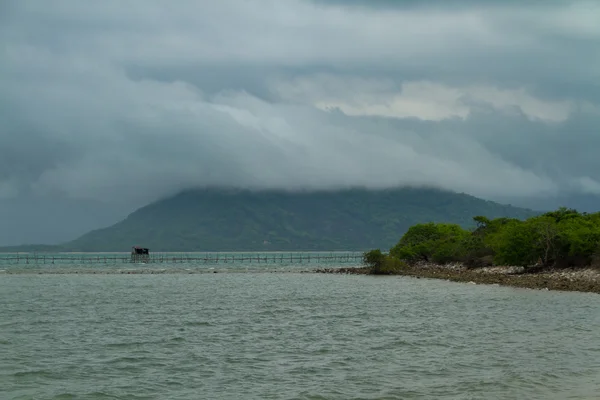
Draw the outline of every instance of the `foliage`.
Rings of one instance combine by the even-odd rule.
[[[398,259],[382,253],[380,249],[376,249],[364,253],[363,258],[363,263],[370,268],[370,274],[377,275],[392,275],[399,272],[401,269],[406,268],[406,264]]]
[[[422,261],[429,262],[444,263],[452,261],[465,255],[465,246],[471,233],[456,224],[438,223],[427,223],[423,224],[418,224],[410,228],[397,244],[391,249],[390,254],[397,259],[405,260],[410,263]]]
[[[385,254],[382,253],[380,249],[374,249],[363,254],[363,264],[368,267],[371,268],[375,267],[382,264],[385,258]]]
[[[65,251],[128,251],[133,244],[148,247],[153,251],[285,251],[303,250],[310,251],[359,250],[379,247],[389,249],[407,229],[416,224],[431,221],[457,224],[465,228],[475,227],[471,215],[485,215],[491,218],[505,217],[524,218],[537,215],[531,211],[479,199],[469,195],[424,188],[403,188],[384,190],[367,190],[359,189],[332,191],[291,192],[271,190],[257,191],[211,188],[183,192],[173,197],[161,200],[135,211],[124,220],[110,227],[93,231],[61,247]]]
[[[536,247],[536,243],[538,239],[534,228],[534,224],[529,221],[524,222],[513,222],[506,224],[498,231],[491,235],[487,242],[492,250],[494,255],[494,260],[495,264],[527,266],[536,264],[539,257]]]
[[[505,265],[551,267],[585,266],[600,261],[600,213],[588,214],[565,208],[522,220],[504,217],[493,219],[482,216],[473,217],[477,227],[470,232],[454,224],[432,223],[418,224],[410,228],[390,252],[393,257],[412,263],[421,261],[439,263],[462,262],[471,266],[479,266],[488,265],[492,262],[497,265]]]

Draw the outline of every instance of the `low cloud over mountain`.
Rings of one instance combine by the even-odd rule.
[[[489,198],[600,194],[600,132],[600,57],[600,5],[595,1],[535,2],[447,2],[222,0],[217,2],[139,0],[90,2],[59,0],[53,2],[8,0],[0,4],[0,198],[90,199],[140,205],[188,187],[222,185],[264,188],[329,188],[359,186],[377,188],[404,185],[432,185]]]

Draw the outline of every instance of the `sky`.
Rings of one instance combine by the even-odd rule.
[[[99,2],[72,0],[5,0],[0,5],[0,214],[19,220],[38,212],[65,221],[57,241],[96,225],[114,222],[135,208],[190,187],[221,185],[254,188],[319,189],[357,186],[375,188],[415,185],[434,186],[496,200],[594,197],[600,194],[600,1],[526,1],[259,0],[180,1],[144,0],[106,0]],[[48,240],[50,232],[32,236],[31,228],[15,236],[16,226],[0,232],[0,244],[22,240]]]

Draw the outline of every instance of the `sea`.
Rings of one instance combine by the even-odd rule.
[[[330,259],[310,257],[311,262],[271,262],[200,262],[170,263],[168,257],[158,264],[102,263],[98,254],[81,256],[85,262],[50,261],[25,263],[0,259],[0,399],[483,399],[600,399],[600,294],[545,291],[394,276],[384,277],[314,273],[315,269],[351,265]]]

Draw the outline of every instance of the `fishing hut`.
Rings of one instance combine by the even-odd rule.
[[[131,252],[131,262],[140,263],[140,262],[145,263],[149,262],[150,259],[149,250],[148,248],[144,248],[136,246],[133,246]]]

